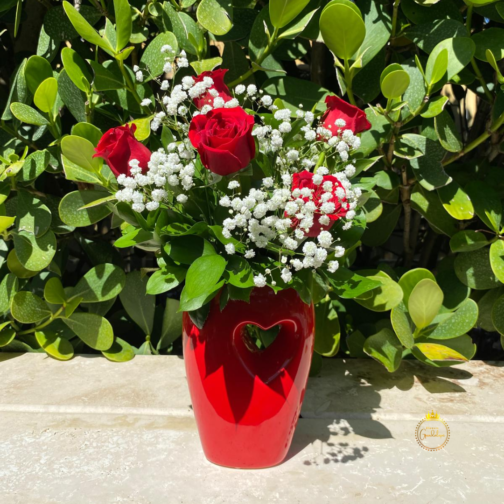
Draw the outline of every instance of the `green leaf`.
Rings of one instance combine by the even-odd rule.
[[[46,301],[52,304],[64,304],[66,300],[66,296],[60,279],[57,277],[51,277],[46,283],[44,287],[44,297]]]
[[[59,213],[62,221],[68,225],[78,227],[85,227],[101,220],[110,214],[111,210],[105,205],[102,205],[86,209],[82,209],[82,207],[92,202],[102,198],[105,193],[102,191],[87,190],[83,191],[76,191],[69,193],[62,198],[59,208]]]
[[[459,232],[453,236],[450,240],[450,247],[451,251],[455,253],[460,252],[469,252],[480,249],[487,246],[489,242],[486,237],[483,233],[471,230],[465,230]]]
[[[147,46],[140,60],[140,64],[144,65],[148,70],[150,76],[157,77],[163,74],[163,68],[165,64],[165,57],[172,61],[178,52],[178,44],[177,39],[173,33],[167,31],[156,36]],[[161,53],[161,49],[164,45],[168,45],[172,47],[174,53]]]
[[[34,96],[34,103],[41,111],[46,113],[51,114],[57,98],[58,92],[58,86],[57,82],[55,78],[51,77],[43,81],[38,88]]]
[[[145,275],[143,278],[139,270],[129,273],[126,277],[126,283],[119,296],[124,308],[129,316],[142,330],[147,335],[151,335],[153,330],[155,306],[155,297],[150,295],[146,294],[146,290],[148,279]]]
[[[102,351],[102,354],[108,359],[114,362],[124,362],[134,359],[135,353],[133,347],[128,343],[120,338],[116,337],[114,342],[110,348],[106,351]]]
[[[93,125],[89,123],[81,123],[76,124],[72,127],[71,134],[73,136],[81,137],[91,142],[95,148],[103,135],[100,129]]]
[[[16,335],[14,329],[10,328],[5,329],[5,327],[11,322],[5,322],[0,324],[0,348],[9,345],[14,339]]]
[[[402,209],[402,205],[395,205],[387,204],[383,206],[383,210],[380,216],[376,221],[369,223],[362,237],[362,242],[369,247],[377,247],[387,242],[395,228],[400,217]]]
[[[19,120],[24,123],[38,126],[49,125],[49,120],[43,116],[35,109],[29,106],[18,102],[16,102],[11,104],[10,108],[13,115]]]
[[[82,38],[94,45],[101,47],[106,52],[111,55],[114,55],[114,49],[107,40],[102,38],[90,24],[86,20],[68,1],[63,1],[63,7],[70,21],[77,32]]]
[[[48,165],[50,160],[50,156],[49,151],[44,149],[44,150],[35,151],[26,158],[23,164],[22,169],[18,172],[17,179],[26,182],[34,180],[43,173]]]
[[[330,301],[321,303],[315,305],[316,326],[314,350],[321,355],[327,357],[333,357],[338,353],[340,342],[341,333],[339,320],[336,311],[333,309]]]
[[[492,311],[495,303],[504,293],[504,287],[500,287],[488,291],[479,299],[478,304],[479,315],[478,317],[477,326],[488,332],[492,332],[496,331],[492,318]]]
[[[63,322],[88,346],[96,350],[104,351],[109,349],[112,345],[114,341],[114,335],[112,326],[105,318],[96,314],[92,313],[75,312],[69,318],[62,318]]]
[[[498,279],[495,275],[491,267],[488,250],[486,248],[469,252],[459,253],[456,258],[454,263],[457,276],[463,284],[473,289],[481,290],[492,289],[501,285]]]
[[[437,189],[439,197],[446,211],[453,217],[458,220],[470,220],[474,215],[474,207],[466,191],[459,186],[457,182],[453,181],[445,186]]]
[[[195,260],[201,256],[214,255],[216,251],[209,241],[204,239],[201,237],[193,235],[187,235],[189,236],[184,236],[172,238],[169,245],[169,251],[167,251],[168,255],[175,261],[184,264],[192,264]]]
[[[101,264],[94,267],[83,276],[72,291],[71,299],[78,297],[82,297],[82,302],[87,303],[96,303],[106,301],[115,297],[122,291],[125,285],[126,279],[123,269],[112,264]]]
[[[211,33],[215,35],[224,35],[229,32],[233,25],[230,19],[230,15],[232,15],[232,4],[225,0],[201,0],[196,11],[196,15],[199,23]],[[296,0],[300,2],[305,0]]]
[[[52,217],[49,209],[42,201],[26,191],[20,191],[16,200],[17,204],[16,205],[17,231],[26,231],[39,237],[46,233],[51,224]]]
[[[414,346],[414,339],[412,329],[412,322],[406,311],[403,303],[402,303],[391,310],[391,322],[395,333],[398,338],[403,346],[410,349]]]
[[[475,55],[476,58],[487,63],[486,50],[490,50],[493,54],[496,60],[499,61],[504,58],[504,29],[494,27],[490,27],[476,33],[471,37],[476,46]]]
[[[431,52],[437,44],[446,39],[457,37],[462,37],[467,36],[467,31],[465,26],[459,21],[455,19],[438,19],[431,22],[428,22],[408,27],[405,31],[405,36],[412,41],[421,49],[427,53]]]
[[[11,249],[8,255],[7,260],[7,264],[8,268],[16,277],[24,279],[33,277],[38,274],[38,271],[31,271],[25,268],[20,262],[17,256],[15,249]]]
[[[322,37],[328,47],[338,58],[349,60],[358,50],[364,41],[366,33],[366,28],[359,9],[348,0],[333,0],[324,9],[321,14],[319,23]]]
[[[48,330],[36,331],[35,334],[36,339],[41,348],[43,348],[47,354],[56,359],[64,361],[71,359],[74,355],[74,349],[70,341],[59,336],[55,332]]]
[[[19,282],[15,275],[11,273],[6,273],[3,277],[0,283],[0,315],[5,313],[10,308],[10,304],[11,300],[14,296],[18,290],[19,286]]]
[[[438,55],[446,49],[448,52],[448,63],[446,72],[448,81],[455,76],[470,62],[475,52],[475,43],[468,37],[457,37],[444,40],[435,46],[429,57],[429,62],[432,58],[435,63]],[[431,75],[429,72],[429,63],[426,69],[426,76]],[[437,63],[433,65],[436,67]]]
[[[37,237],[33,234],[25,231],[21,231],[14,235],[14,241],[17,258],[24,268],[31,271],[39,271],[49,266],[56,252],[57,244],[56,237],[52,231],[48,230],[44,235]]]
[[[189,63],[198,75],[206,71],[211,71],[216,67],[222,65],[222,58],[218,57],[206,59],[199,61],[194,61]]]
[[[445,48],[436,53],[432,52],[428,59],[425,74],[426,82],[431,86],[435,84],[441,80],[445,75],[447,71],[448,67],[448,61],[449,55],[448,50]]]
[[[131,9],[128,0],[114,0],[114,8],[117,36],[116,52],[120,52],[129,42],[132,30],[132,20]]]
[[[90,88],[90,84],[93,80],[92,76],[84,60],[77,52],[70,48],[66,47],[61,51],[61,58],[66,72],[68,76],[77,88],[84,92],[88,92]]]
[[[38,322],[51,316],[51,312],[45,302],[39,296],[27,291],[21,291],[16,293],[11,302],[11,313],[15,320],[22,323],[29,324]]]
[[[364,352],[385,366],[389,372],[393,372],[397,370],[401,364],[402,354],[402,345],[393,332],[389,329],[385,328],[376,334],[367,338],[364,343]]]
[[[399,281],[399,285],[400,285],[403,291],[404,295],[403,300],[405,308],[408,306],[410,296],[413,290],[420,281],[425,279],[429,279],[435,282],[436,281],[435,277],[429,270],[422,268],[417,268],[407,272],[403,274]]]
[[[12,226],[16,218],[17,217],[10,217],[0,216],[0,233],[2,233],[10,227]]]
[[[24,72],[24,76],[26,80],[26,84],[30,92],[34,95],[36,92],[39,85],[45,80],[53,77],[53,72],[50,63],[46,59],[39,56],[33,55],[28,60]]]
[[[192,263],[187,272],[185,285],[180,297],[180,311],[190,311],[195,310],[203,306],[208,298],[219,289],[223,283],[219,281],[226,267],[226,260],[221,256],[216,254],[199,257]]]
[[[449,339],[464,335],[474,327],[478,319],[478,306],[475,301],[471,299],[467,299],[455,312],[438,324],[435,328],[429,335],[429,339]]]
[[[309,2],[309,0],[271,0],[269,3],[269,10],[271,22],[275,28],[283,28],[298,16]]]
[[[427,107],[421,115],[421,117],[426,118],[432,118],[437,116],[443,111],[445,106],[448,101],[447,97],[440,95],[429,100]]]
[[[91,172],[99,173],[103,162],[102,158],[93,158],[95,151],[93,144],[85,138],[73,135],[68,135],[63,138],[61,142],[61,147],[63,155],[73,163]]]
[[[331,93],[326,89],[312,82],[292,77],[275,77],[268,80],[261,86],[265,93],[270,95],[273,99],[280,98],[285,106],[293,111],[299,110],[299,104],[302,104],[305,110],[311,110],[315,107],[318,111],[324,111],[326,107],[324,101],[325,97]]]
[[[86,96],[80,89],[76,87],[67,74],[64,68],[60,73],[58,80],[58,87],[59,95],[67,108],[77,121],[82,122],[86,122],[85,106],[86,100]]]
[[[96,91],[116,90],[125,88],[125,84],[122,76],[113,73],[105,68],[104,66],[93,60],[87,60],[92,68],[94,75],[93,86]]]
[[[388,311],[397,306],[403,300],[403,292],[399,284],[392,280],[389,276],[382,272],[379,272],[375,275],[364,275],[369,279],[379,282],[382,285],[355,299],[359,304],[372,311],[379,312]]]
[[[456,310],[469,296],[471,292],[470,288],[460,282],[453,269],[453,265],[451,267],[439,272],[437,276],[437,282],[443,291],[444,295],[443,308],[448,311]]]
[[[369,279],[341,266],[335,273],[328,273],[328,279],[336,294],[343,299],[352,299],[365,294],[372,290],[381,286],[381,282]]]
[[[394,63],[385,68],[382,73],[380,79],[380,83],[382,94],[388,99],[400,98],[404,94],[408,87],[410,82],[409,74],[403,69],[401,65]]]
[[[246,288],[254,286],[253,273],[248,261],[242,257],[234,255],[229,258],[228,263],[226,268],[226,272],[229,276],[228,283],[239,288]]]
[[[408,311],[415,325],[418,329],[422,329],[428,326],[434,319],[437,315],[442,305],[444,296],[443,292],[436,282],[427,278],[418,282],[411,293],[408,303]]]
[[[502,224],[502,206],[500,197],[494,188],[482,181],[476,180],[467,185],[465,189],[471,200],[475,211],[478,216],[489,228],[498,233]]]
[[[165,31],[173,32],[177,39],[181,48],[191,54],[196,55],[198,54],[198,46],[203,50],[205,47],[205,39],[204,41],[202,30],[190,16],[183,12],[176,11],[169,2],[163,2],[163,19],[165,26]],[[196,41],[196,47],[191,41],[192,38],[195,43]],[[201,49],[199,52],[203,52]]]
[[[502,335],[504,335],[504,294],[497,299],[493,305],[492,312],[492,322],[496,330]]]
[[[462,140],[453,120],[449,113],[445,110],[435,117],[434,122],[437,135],[442,146],[447,150],[451,152],[457,152],[461,151],[463,147]]]
[[[504,241],[499,240],[491,244],[490,249],[490,262],[492,270],[497,278],[504,284]]]
[[[163,315],[163,320],[161,334],[157,347],[157,351],[168,347],[182,334],[182,312],[179,312],[179,301],[174,299],[167,299]]]

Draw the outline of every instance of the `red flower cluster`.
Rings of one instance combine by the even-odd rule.
[[[319,219],[324,214],[317,210],[314,215],[314,224],[306,234],[309,237],[317,237],[321,231],[326,231],[330,229],[338,219],[345,217],[349,209],[349,205],[344,197],[340,199],[336,194],[337,189],[343,187],[340,181],[334,175],[327,175],[323,176],[322,184],[313,184],[313,173],[306,171],[302,172],[293,174],[292,191],[299,189],[308,188],[312,190],[312,196],[311,201],[313,201],[318,210],[323,203],[321,199],[323,192],[324,194],[323,184],[328,181],[332,182],[332,198],[327,200],[335,205],[335,211],[331,214],[327,214],[330,220],[329,225],[324,225],[320,224]],[[294,217],[292,227],[294,228],[299,225],[299,220]],[[310,197],[301,197],[306,202],[310,201]]]
[[[213,106],[213,102],[215,97],[211,95],[210,90],[215,90],[218,92],[218,96],[227,102],[233,98],[228,88],[224,82],[224,77],[228,69],[220,69],[212,71],[206,71],[193,78],[196,83],[202,82],[205,77],[211,77],[213,80],[213,84],[205,93],[198,97],[193,99],[193,102],[198,109],[202,109],[204,105],[209,105]]]
[[[130,126],[126,125],[110,129],[103,135],[95,149],[96,153],[93,157],[99,157],[103,158],[116,177],[121,174],[130,175],[130,170],[129,162],[134,159],[139,161],[139,165],[143,172],[147,171],[147,165],[151,156],[151,151],[135,138],[134,134],[136,127],[134,124]]]
[[[192,119],[188,135],[192,144],[198,151],[203,165],[212,172],[224,176],[234,173],[246,167],[255,155],[255,142],[252,136],[252,129],[254,125],[254,117],[248,114],[239,106],[234,108],[223,108],[211,110],[205,115],[198,115]]]
[[[342,129],[351,129],[354,135],[370,129],[371,125],[366,116],[365,112],[357,107],[336,96],[327,96],[325,101],[327,106],[327,109],[322,116],[320,120],[321,126],[335,133],[337,128],[335,121],[339,119],[345,120],[346,126]]]

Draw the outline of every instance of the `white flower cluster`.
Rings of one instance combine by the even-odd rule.
[[[120,201],[132,203],[133,210],[140,212],[145,210],[152,211],[156,210],[161,202],[166,202],[169,192],[180,193],[176,198],[179,203],[185,203],[187,196],[180,192],[181,188],[188,192],[194,185],[194,178],[195,170],[194,163],[195,153],[193,149],[188,147],[183,143],[178,144],[173,143],[168,146],[168,154],[162,148],[153,153],[149,162],[147,171],[144,175],[137,160],[130,160],[130,177],[122,174],[117,177],[117,183],[124,188],[116,192],[116,199]]]

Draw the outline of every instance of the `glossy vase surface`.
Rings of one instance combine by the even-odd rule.
[[[253,289],[249,303],[242,301],[230,301],[220,312],[218,297],[212,301],[209,316],[200,331],[185,312],[183,316],[183,344],[187,379],[198,429],[205,456],[213,463],[234,468],[263,468],[279,464],[287,455],[299,415],[307,383],[314,343],[315,319],[313,307],[304,303],[293,288],[275,294],[269,287]],[[245,328],[247,324],[253,324],[265,330],[278,325],[280,329],[272,344],[260,350],[252,341]]]

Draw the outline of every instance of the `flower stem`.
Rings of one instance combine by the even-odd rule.
[[[124,65],[124,64],[123,60],[118,60],[120,70],[125,80],[128,89],[133,95],[138,104],[142,103],[141,102],[141,99],[138,94],[132,81]]]
[[[349,100],[351,104],[355,106],[356,102],[353,93],[352,87],[353,75],[353,71],[350,69],[349,64],[347,59],[345,59],[344,62],[344,76],[346,87],[346,92]]]

